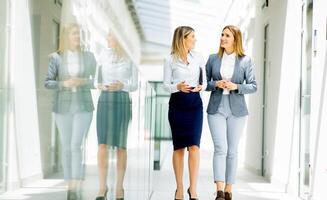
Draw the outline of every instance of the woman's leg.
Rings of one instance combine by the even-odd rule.
[[[71,151],[72,157],[71,161],[72,169],[72,179],[73,179],[79,182],[83,180],[84,179],[85,171],[85,165],[83,161],[84,155],[84,144],[92,119],[93,113],[91,112],[79,112],[72,115],[74,116],[73,123],[73,127],[71,143]]]
[[[64,177],[65,180],[68,181],[68,189],[73,189],[73,185],[74,185],[71,180],[72,176],[71,175],[71,147],[72,127],[73,118],[71,114],[60,114],[56,113],[55,115],[55,119],[56,125],[58,129],[60,138],[62,157],[62,161],[61,159],[63,169]]]
[[[184,192],[183,183],[183,178],[184,160],[184,156],[185,148],[181,149],[179,149],[174,151],[173,154],[173,165],[175,176],[177,186],[177,190],[176,197],[178,199],[183,199],[183,190]]]
[[[208,117],[208,122],[214,146],[213,166],[214,178],[215,184],[216,182],[217,191],[222,191],[224,190],[225,180],[226,164],[227,148],[227,138],[226,134],[227,130],[226,117],[223,115],[218,113],[213,115],[209,114]]]
[[[99,187],[98,196],[103,196],[105,193],[107,189],[107,183],[108,165],[108,145],[104,144],[99,144],[98,149],[97,159],[98,169],[99,183]]]
[[[197,183],[199,167],[200,156],[199,147],[195,145],[189,147],[189,159],[188,159],[190,184],[190,192],[192,197],[197,197],[196,188],[197,190]]]
[[[227,138],[228,144],[227,157],[226,164],[227,162],[226,177],[226,183],[225,192],[231,192],[232,188],[232,184],[234,184],[236,175],[238,156],[238,146],[244,127],[246,121],[246,117],[241,117],[230,116],[227,120]]]
[[[127,153],[126,149],[117,148],[117,174],[116,191],[116,198],[121,198],[124,196],[123,191],[124,187],[123,187],[125,172],[126,172],[127,160]]]

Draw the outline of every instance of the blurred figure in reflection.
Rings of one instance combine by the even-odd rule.
[[[91,95],[90,89],[95,87],[93,85],[96,66],[96,62],[93,54],[82,50],[80,43],[80,29],[78,25],[74,23],[68,23],[62,29],[60,39],[60,45],[58,51],[50,55],[48,71],[45,82],[46,88],[55,90],[53,111],[55,114],[55,121],[59,131],[62,154],[62,163],[64,175],[64,179],[68,182],[68,188],[67,199],[70,200],[80,199],[80,188],[81,182],[84,178],[84,172],[83,153],[84,141],[88,132],[92,118],[94,108]]]
[[[102,200],[107,199],[108,188],[107,186],[108,160],[109,148],[116,148],[117,152],[117,168],[116,191],[115,195],[117,200],[124,200],[124,192],[123,183],[126,169],[127,155],[126,148],[128,128],[131,117],[131,101],[128,93],[137,89],[137,72],[136,68],[128,58],[121,47],[113,34],[109,33],[107,37],[108,48],[106,48],[101,52],[95,83],[101,92],[98,102],[97,113],[97,125],[98,149],[99,188],[97,200]]]

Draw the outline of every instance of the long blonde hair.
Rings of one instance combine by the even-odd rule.
[[[70,43],[69,39],[69,35],[74,28],[80,29],[79,25],[75,23],[68,23],[63,26],[60,33],[59,43],[59,47],[57,51],[57,52],[61,54],[61,53],[65,52],[68,48],[68,44]],[[78,48],[79,51],[81,51],[81,45],[79,45]]]
[[[194,29],[192,27],[186,26],[180,26],[175,29],[172,42],[171,50],[171,54],[175,59],[180,58],[185,58],[188,52],[187,51],[185,44],[185,40],[188,35],[193,32],[194,32]]]
[[[232,33],[234,37],[234,51],[238,57],[242,57],[246,55],[245,54],[243,46],[242,38],[242,34],[239,28],[235,26],[231,25],[229,25],[224,27],[223,32],[226,29],[230,30]],[[218,54],[221,59],[225,50],[224,48],[220,46]]]

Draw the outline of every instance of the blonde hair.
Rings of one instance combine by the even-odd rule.
[[[231,25],[229,25],[224,27],[223,32],[226,29],[230,30],[232,33],[234,37],[234,51],[238,57],[242,57],[245,56],[245,51],[244,53],[242,38],[242,34],[239,28],[235,26]],[[220,46],[219,49],[218,55],[221,59],[225,50],[224,48]]]
[[[69,35],[74,28],[80,29],[79,25],[75,23],[68,23],[63,26],[60,33],[59,43],[59,47],[57,51],[58,53],[62,53],[66,51],[68,48],[68,44],[70,43],[69,39]],[[79,45],[78,48],[79,51],[81,51],[81,45]]]
[[[185,44],[185,40],[188,35],[193,32],[194,32],[194,29],[192,27],[186,26],[180,26],[175,29],[172,42],[171,50],[171,54],[175,59],[178,58],[185,58],[188,52],[187,51]]]
[[[115,46],[113,47],[111,47],[114,51],[118,59],[125,58],[126,56],[126,54],[124,50],[120,44],[117,38],[113,32],[109,32],[107,35],[108,37],[112,37],[115,41]]]

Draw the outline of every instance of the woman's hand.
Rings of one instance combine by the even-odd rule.
[[[111,92],[118,91],[119,91],[123,89],[124,85],[122,82],[118,81],[117,82],[109,84],[110,85],[106,85],[106,89]]]
[[[65,87],[72,88],[80,86],[84,84],[85,84],[85,79],[79,78],[73,77],[75,78],[71,78],[63,82],[63,86]]]
[[[107,87],[106,86],[102,84],[98,84],[97,88],[100,90],[106,91],[107,89]]]
[[[193,90],[192,88],[191,92],[200,92],[202,89],[202,85],[200,85],[196,86]]]
[[[230,91],[234,90],[237,90],[238,89],[237,84],[234,83],[230,81],[226,81],[225,84],[225,89],[232,90]]]
[[[177,89],[185,93],[190,93],[190,92],[192,89],[189,85],[184,82],[186,81],[183,81],[178,84],[177,85]]]
[[[220,81],[216,81],[216,87],[223,89],[225,89],[225,83],[228,81],[224,80],[218,80]]]

